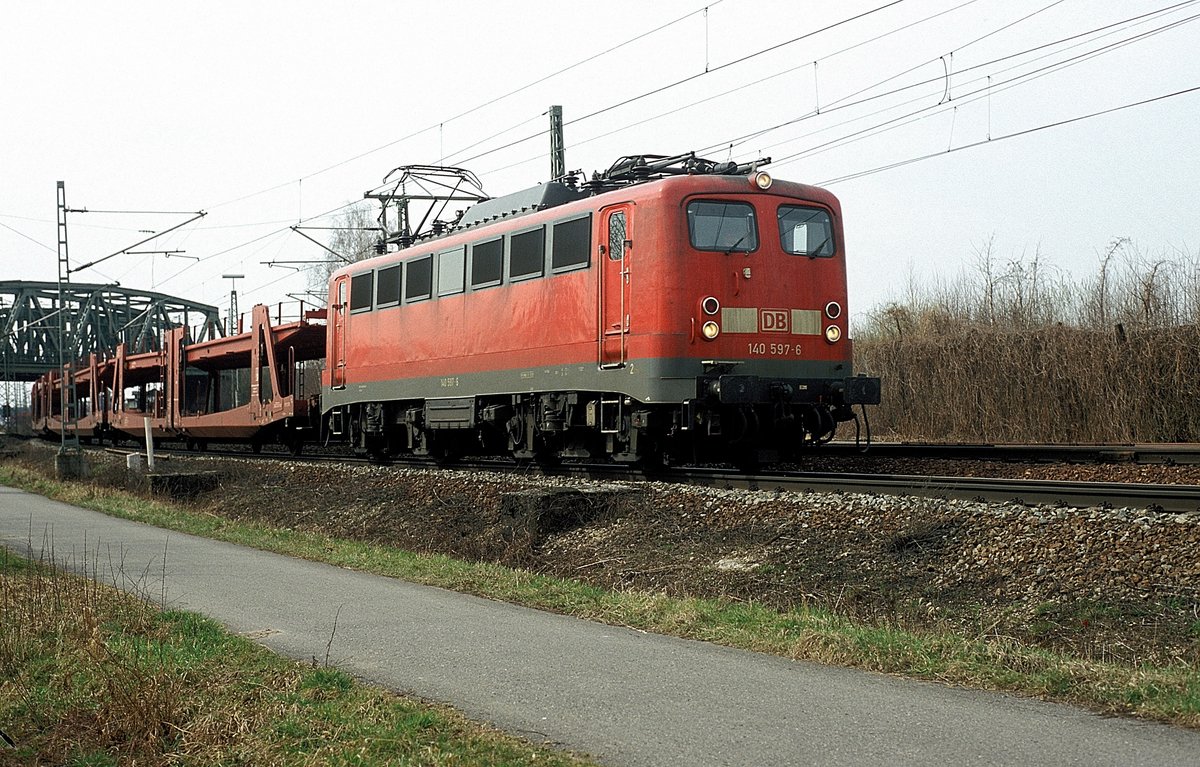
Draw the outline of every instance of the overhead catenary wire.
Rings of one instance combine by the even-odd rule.
[[[1200,92],[1200,85],[1185,89],[1062,120],[982,140],[941,151],[910,158],[869,169],[816,182],[822,186],[828,186],[891,170],[949,154],[1035,133],[1102,116],[1125,110],[1143,106],[1184,95]]]
[[[893,0],[880,6],[840,20],[786,41],[775,44],[717,66],[709,68],[667,84],[640,93],[563,123],[567,127],[593,118],[651,96],[656,95],[717,72],[746,62],[765,54],[864,18],[904,2],[904,0]],[[544,135],[547,131],[543,130],[459,161],[465,163],[526,142]]]
[[[938,103],[887,120],[804,150],[775,159],[774,166],[781,167],[792,161],[861,140],[947,111],[953,107],[973,102],[999,92],[1013,88],[1118,49],[1177,27],[1200,19],[1198,14],[1083,53],[1063,61],[1054,62],[1046,66],[994,84],[987,78],[988,84],[978,89],[962,94],[953,102]],[[791,143],[797,139],[791,139],[780,144]],[[980,82],[986,78],[976,78]]]
[[[625,123],[619,127],[605,132],[572,142],[572,146],[577,148],[597,140],[611,136],[654,121],[727,96],[814,65],[817,62],[806,62],[802,64],[778,71],[761,78],[680,106],[637,121]],[[863,46],[920,25],[978,2],[980,0],[967,0],[957,5],[935,13],[867,39],[852,44],[817,59],[817,61],[825,61]],[[542,152],[537,155],[483,172],[486,174],[499,172],[543,159],[546,152]]]
[[[786,121],[731,138],[723,139],[695,150],[700,154],[741,145],[789,125],[891,96],[932,83],[944,83],[944,74],[851,101],[848,100],[938,61],[940,57],[935,57],[890,76],[871,85],[831,101],[821,107]],[[1140,14],[1038,45],[959,70],[957,74],[961,75],[1048,48],[1127,25],[1135,25],[1194,4],[1200,0],[1185,0],[1150,12]],[[606,132],[572,142],[576,147],[629,130],[657,119],[695,107],[811,66],[815,62],[806,62],[777,72],[731,89],[693,101],[649,118],[625,124]],[[836,56],[971,4],[974,0],[969,1],[887,32],[842,48],[819,59],[825,61]],[[1018,23],[1025,21],[1057,5],[1061,0],[1057,1],[964,43],[953,50],[960,51]],[[545,158],[545,151],[536,155],[485,171],[485,174],[503,171]]]
[[[55,249],[24,233],[17,229],[2,222],[0,222],[0,226],[12,232],[25,239],[46,250],[53,253],[58,253]]]
[[[446,123],[453,122],[520,93],[599,58],[609,54],[706,11],[725,0],[709,0],[705,5],[663,24],[638,34],[604,50],[586,57],[569,65],[447,118],[438,121],[406,135],[313,172],[304,175],[295,180],[286,181],[261,190],[210,206],[209,210],[249,199],[256,196],[287,187],[295,183],[312,178],[417,137],[433,130],[442,128]]]
[[[1090,36],[1125,25],[1135,26],[1157,17],[1196,3],[1200,0],[1187,0],[1150,12],[1141,14],[1052,41],[1034,46],[1018,52],[1004,55],[983,63],[959,70],[960,75],[1074,40]],[[848,100],[939,60],[934,58],[896,75],[890,76],[872,85],[849,94],[826,105],[819,114],[826,114],[830,112],[859,105],[925,85],[942,81],[941,75],[853,101]],[[819,112],[812,110],[798,117],[730,139],[723,139],[699,150],[703,152],[725,147],[732,143],[736,146],[792,124],[815,117]],[[1174,22],[1160,29],[1166,30],[1180,22]],[[1194,17],[1183,20],[1191,21]]]
[[[236,244],[223,250],[201,257],[199,261],[194,262],[160,283],[162,285],[186,272],[198,264],[229,253],[276,235],[291,231],[291,224],[277,229],[244,242]],[[316,215],[307,217],[295,223],[297,225],[325,218],[346,208],[359,204],[362,200],[352,200]]]

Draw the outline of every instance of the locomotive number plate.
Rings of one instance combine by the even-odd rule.
[[[784,343],[771,343],[753,342],[748,344],[748,354],[756,356],[800,356],[802,352],[801,344]]]

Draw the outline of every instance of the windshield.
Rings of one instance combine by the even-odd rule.
[[[753,206],[745,203],[716,201],[693,201],[686,206],[690,240],[693,247],[699,250],[729,252],[749,252],[758,248],[757,231]]]
[[[834,249],[832,224],[828,212],[822,209],[796,206],[780,206],[778,213],[779,230],[782,248],[786,253],[814,257],[833,257]]]

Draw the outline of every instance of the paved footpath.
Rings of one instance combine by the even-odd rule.
[[[128,586],[140,583],[157,599],[164,586],[169,606],[203,613],[279,652],[298,659],[324,658],[332,633],[331,662],[367,680],[455,706],[468,715],[530,738],[589,753],[607,765],[1088,765],[1200,765],[1200,732],[1093,715],[1070,707],[806,663],[603,625],[204,539],[113,518],[0,486],[0,545],[22,552],[52,547],[57,559],[98,562],[101,576]]]

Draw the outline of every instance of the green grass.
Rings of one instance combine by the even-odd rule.
[[[614,592],[577,581],[549,577],[487,563],[469,563],[438,555],[423,555],[309,532],[272,528],[189,511],[124,493],[53,482],[24,469],[0,466],[0,481],[113,515],[179,531],[599,621],[783,656],[1072,702],[1103,711],[1123,713],[1200,728],[1200,668],[1182,661],[1174,665],[1153,666],[1097,661],[1031,647],[1005,637],[907,631],[891,625],[870,625],[815,608],[782,612],[757,605],[718,599],[672,598],[660,594],[631,591]]]
[[[0,553],[0,721],[17,746],[0,754],[3,764],[141,765],[207,764],[348,765],[386,764],[427,765],[581,765],[587,763],[468,722],[453,711],[361,685],[339,669],[297,665],[225,630],[207,618],[179,611],[157,612],[144,602],[75,576]]]

